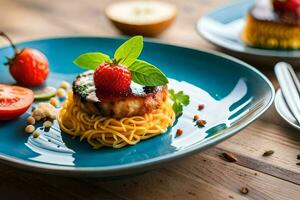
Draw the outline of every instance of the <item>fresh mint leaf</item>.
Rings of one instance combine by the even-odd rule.
[[[95,69],[101,64],[105,62],[109,62],[111,61],[108,55],[98,52],[92,52],[90,53],[86,53],[81,55],[74,60],[74,64],[78,65],[80,67],[85,69],[89,69],[93,70]]]
[[[183,106],[187,106],[189,104],[190,100],[189,101],[189,96],[184,94],[183,91],[178,91],[180,92],[176,93],[175,92],[172,88],[171,90],[170,88],[169,93],[173,102],[173,106],[172,107],[176,115],[177,116],[181,115],[183,110]]]
[[[143,47],[143,37],[141,36],[135,36],[133,37],[122,44],[116,51],[114,55],[114,58],[116,62],[124,65],[128,67],[138,58],[142,51]]]
[[[136,60],[132,65],[128,66],[132,76],[132,80],[137,83],[142,85],[149,86],[159,86],[164,85],[168,83],[168,79],[166,77],[159,69],[152,65],[144,61],[138,60]]]

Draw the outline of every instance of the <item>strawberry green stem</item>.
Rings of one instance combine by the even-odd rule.
[[[119,61],[114,58],[112,61],[112,64],[117,65],[118,65],[120,61]]]
[[[18,54],[19,52],[19,51],[16,47],[14,43],[12,41],[4,32],[0,31],[0,36],[4,37],[7,41],[8,39],[8,41],[13,49],[15,54]]]

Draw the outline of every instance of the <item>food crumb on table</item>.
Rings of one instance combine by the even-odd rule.
[[[275,153],[274,152],[273,150],[267,150],[269,151],[265,151],[262,156],[266,157],[269,156],[270,156]]]
[[[223,158],[227,161],[230,162],[236,162],[239,160],[231,153],[226,152],[222,153]]]
[[[248,194],[249,191],[247,187],[242,187],[240,190],[241,193],[244,194]]]

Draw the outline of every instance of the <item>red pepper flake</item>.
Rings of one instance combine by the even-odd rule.
[[[178,137],[182,135],[183,134],[183,130],[181,129],[177,129],[176,133],[176,137]]]
[[[196,121],[200,118],[199,117],[198,115],[194,115],[194,116],[193,120]]]
[[[199,120],[198,119],[197,124],[199,127],[204,127],[205,126],[207,122],[204,120]]]
[[[198,106],[198,110],[203,110],[204,108],[204,104],[199,104]]]

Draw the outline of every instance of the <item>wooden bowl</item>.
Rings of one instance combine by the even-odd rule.
[[[169,27],[175,19],[177,14],[177,8],[171,4],[163,2],[153,1],[123,1],[121,2],[112,4],[106,8],[105,12],[108,19],[122,32],[129,35],[141,35],[153,37],[161,33]]]

